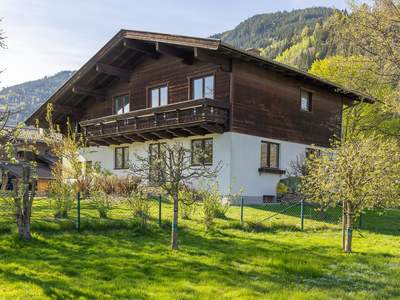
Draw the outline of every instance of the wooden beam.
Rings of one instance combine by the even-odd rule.
[[[184,63],[189,65],[193,64],[194,60],[194,50],[187,50],[166,44],[164,43],[156,42],[156,51],[162,54],[164,54],[181,58]]]
[[[182,130],[183,130],[190,133],[190,134],[195,135],[204,135],[208,132],[206,130],[199,128],[194,127],[191,127],[187,128],[182,128]]]
[[[172,134],[168,132],[161,131],[159,132],[152,132],[152,134],[157,136],[162,139],[170,139],[174,138],[174,134],[173,136]]]
[[[211,53],[209,51],[202,49],[196,47],[195,49],[194,47],[194,58],[200,61],[209,62],[218,65],[220,65],[221,70],[225,71],[230,72],[232,71],[232,67],[229,58],[221,57],[220,55]]]
[[[159,139],[159,138],[149,133],[137,133],[137,135],[147,141],[153,141]]]
[[[144,142],[145,140],[145,139],[136,135],[123,135],[124,138],[128,139],[133,142]]]
[[[108,146],[112,144],[112,143],[104,139],[98,138],[89,138],[89,141],[92,141],[97,144],[104,146]]]
[[[212,133],[217,133],[222,134],[224,131],[223,127],[222,127],[219,125],[212,125],[204,124],[206,125],[202,125],[201,127],[207,130]]]
[[[75,94],[89,96],[99,99],[104,98],[104,93],[100,91],[91,89],[91,88],[85,86],[75,85],[74,87],[73,85],[72,92]]]
[[[131,72],[128,70],[120,68],[114,66],[101,63],[98,63],[96,66],[96,71],[99,73],[101,73],[116,77],[120,79],[122,81],[129,82]]]
[[[190,134],[180,129],[170,129],[166,131],[177,137],[188,137]]]
[[[117,136],[113,137],[115,136],[111,137],[115,140],[119,141],[119,142],[124,144],[127,143],[131,143],[131,140],[126,138],[127,137],[121,136]]]
[[[154,45],[143,42],[145,41],[140,41],[128,39],[124,39],[123,43],[124,47],[141,52],[142,52],[154,59],[158,59],[160,55],[157,52]]]

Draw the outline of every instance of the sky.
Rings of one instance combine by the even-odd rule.
[[[205,37],[234,28],[240,22],[256,14],[316,6],[335,7],[341,9],[346,8],[347,0],[213,0],[191,1],[185,0],[68,0],[0,0],[0,28],[5,32],[7,49],[0,49],[0,71],[0,87],[4,87],[54,74],[62,70],[76,70],[81,66],[92,56],[114,35],[122,28],[127,29],[160,32]]]

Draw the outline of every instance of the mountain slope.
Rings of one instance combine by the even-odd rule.
[[[23,121],[28,117],[42,104],[63,84],[73,75],[74,71],[62,71],[52,76],[47,76],[41,79],[27,82],[5,88],[0,91],[0,109],[6,105],[15,113],[11,116],[10,125],[14,125],[19,122]]]
[[[333,24],[339,20],[343,14],[339,11],[331,8],[319,7],[314,7],[305,9],[256,15],[242,22],[232,30],[222,33],[214,35],[212,37],[221,39],[226,42],[243,49],[255,47],[261,49],[261,55],[271,59],[276,59],[281,62],[286,63],[304,70],[308,70],[312,63],[317,59],[336,54],[336,44],[334,38],[334,31]]]

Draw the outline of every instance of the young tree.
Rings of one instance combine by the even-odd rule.
[[[174,143],[170,144],[163,143],[157,144],[156,148],[150,147],[146,154],[141,156],[137,155],[135,161],[131,163],[130,170],[135,176],[139,176],[143,178],[148,178],[148,185],[160,186],[165,193],[173,199],[173,214],[171,236],[171,248],[175,250],[178,249],[178,229],[179,191],[184,188],[187,188],[193,184],[195,180],[204,179],[214,179],[218,174],[220,170],[220,163],[213,167],[202,164],[194,166],[192,163],[192,155],[201,156],[202,154],[193,152],[180,143]]]
[[[346,236],[344,248],[346,252],[352,252],[352,229],[354,218],[366,209],[399,205],[400,189],[400,151],[395,142],[375,136],[357,136],[334,144],[332,148],[327,150],[320,156],[314,156],[307,160],[306,165],[308,169],[307,175],[302,178],[301,192],[311,201],[318,202],[324,205],[334,206],[343,202],[343,206],[346,216]]]

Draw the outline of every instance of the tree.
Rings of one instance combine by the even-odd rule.
[[[33,200],[35,193],[36,185],[35,174],[36,167],[34,162],[24,161],[19,162],[22,166],[22,178],[18,178],[14,183],[13,199],[12,203],[19,235],[21,238],[28,239],[32,238],[30,230],[31,226],[31,217]],[[13,113],[6,104],[1,106],[0,107],[0,160],[4,160],[11,163],[19,163],[15,156],[18,137],[21,126],[13,127],[8,126],[10,117]],[[0,48],[6,48],[4,31],[0,29]],[[2,184],[4,190],[5,180]],[[30,147],[33,152],[35,147]]]
[[[394,140],[383,139],[379,136],[366,136],[358,135],[340,142],[335,143],[332,148],[326,150],[321,156],[311,156],[306,163],[308,170],[307,175],[302,178],[301,191],[308,200],[331,206],[337,205],[343,202],[343,207],[346,217],[346,233],[344,249],[347,253],[352,251],[352,229],[354,218],[366,209],[398,205],[400,194],[400,152]]]
[[[370,59],[369,70],[377,75],[377,80],[383,84],[388,84],[394,88],[395,93],[381,99],[385,109],[389,112],[398,116],[400,113],[400,87],[399,83],[400,75],[400,0],[373,0],[370,4],[353,2],[351,5],[351,11],[343,25],[339,27],[339,33],[342,40],[346,43],[351,44],[358,53],[367,57]]]
[[[177,142],[171,144],[161,143],[149,148],[145,155],[136,155],[136,160],[130,163],[130,170],[135,176],[139,176],[143,178],[148,178],[148,184],[158,186],[173,200],[173,214],[171,234],[171,248],[175,250],[178,249],[178,236],[179,200],[179,191],[182,189],[189,189],[195,180],[206,179],[204,180],[216,178],[220,170],[220,166],[219,162],[215,167],[208,166],[201,164],[194,166],[192,163],[192,155],[196,155],[202,161],[206,154],[197,153],[185,147],[183,144]]]
[[[360,101],[344,108],[343,119],[347,122],[356,121],[353,125],[357,127],[359,131],[373,133],[383,134],[386,136],[400,138],[400,115],[396,115],[392,111],[388,111],[384,99],[395,98],[395,88],[386,82],[382,82],[378,74],[378,70],[370,58],[362,55],[354,55],[346,57],[340,55],[336,55],[325,59],[316,61],[310,69],[310,73],[314,74],[336,83],[350,90],[356,90],[377,100],[373,105]]]

